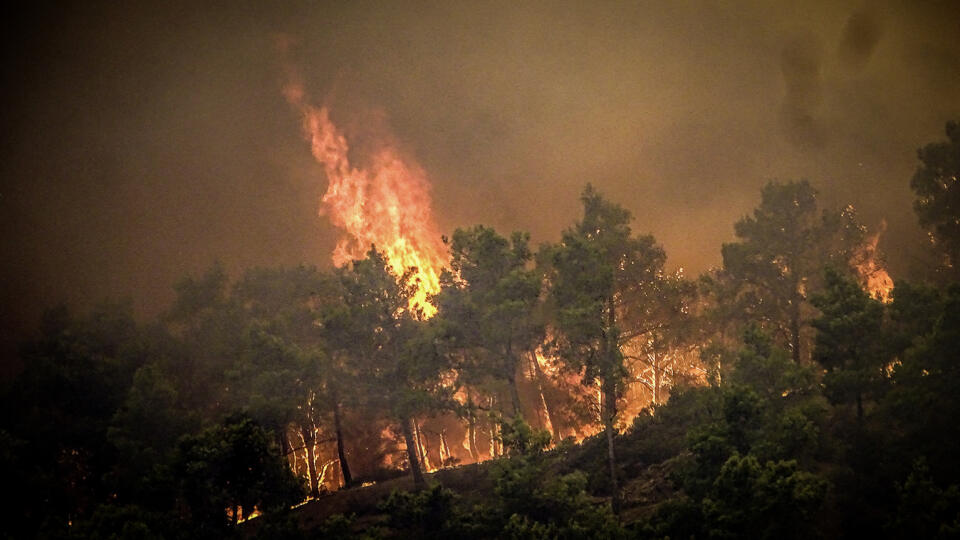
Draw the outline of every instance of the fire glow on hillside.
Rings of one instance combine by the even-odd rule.
[[[332,122],[330,107],[311,105],[303,84],[291,76],[282,90],[288,102],[301,114],[304,138],[309,141],[313,158],[322,166],[329,185],[322,197],[320,213],[344,232],[331,256],[336,267],[364,258],[372,245],[381,251],[398,277],[414,267],[418,289],[409,306],[429,318],[438,311],[427,300],[440,289],[439,273],[447,263],[446,249],[432,215],[431,185],[423,168],[399,149],[390,136],[374,137],[373,144],[350,144],[346,132]],[[541,346],[517,371],[521,410],[538,428],[547,430],[556,442],[570,437],[577,442],[600,431],[603,400],[599,387],[581,384],[581,374],[562,370]],[[419,463],[427,473],[457,463],[481,462],[504,454],[496,417],[475,414],[466,420],[449,413],[412,419],[413,442]],[[630,419],[649,406],[665,403],[675,379],[704,383],[705,370],[698,366],[700,350],[695,345],[658,352],[649,337],[627,345],[634,357],[619,408]],[[303,474],[318,475],[318,483],[333,489],[343,486],[342,473],[333,466],[339,461],[331,448],[320,448],[323,428],[314,424],[312,442],[301,439],[302,457],[294,453],[293,468]],[[881,231],[865,238],[850,260],[865,290],[875,297],[889,302],[892,283],[876,250]],[[472,396],[469,388],[460,388],[454,397],[463,406],[495,411],[499,390]],[[396,441],[401,437],[388,425],[372,435],[381,441]],[[386,450],[380,460],[392,467],[396,452]]]

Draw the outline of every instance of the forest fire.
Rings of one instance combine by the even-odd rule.
[[[64,10],[27,2],[6,13],[6,105],[0,209],[4,240],[0,335],[0,472],[6,496],[0,538],[362,539],[443,538],[946,538],[960,534],[960,230],[960,2],[819,2],[810,10],[775,2],[378,2],[241,2],[186,9],[179,2],[77,2]]]
[[[322,198],[321,214],[327,215],[333,224],[346,232],[346,236],[340,239],[333,254],[333,264],[340,266],[364,257],[372,245],[383,251],[394,272],[399,275],[414,267],[419,288],[410,304],[423,310],[424,316],[432,316],[437,310],[427,302],[427,296],[439,291],[439,273],[444,261],[444,248],[431,211],[430,184],[423,169],[414,161],[406,157],[394,146],[384,141],[378,141],[379,148],[364,158],[366,166],[358,166],[349,159],[350,147],[344,133],[331,121],[328,107],[318,108],[307,103],[303,86],[292,81],[283,89],[287,100],[302,112],[305,137],[309,140],[314,158],[324,166],[328,187]]]
[[[892,294],[894,287],[894,283],[891,277],[880,261],[877,247],[881,236],[887,228],[886,220],[882,220],[876,233],[868,236],[861,247],[855,254],[852,262],[857,271],[863,287],[871,296],[885,303],[892,301]]]

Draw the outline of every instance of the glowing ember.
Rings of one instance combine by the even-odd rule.
[[[346,137],[332,122],[327,107],[318,108],[307,104],[302,86],[296,83],[290,83],[283,89],[287,100],[302,112],[305,136],[310,141],[313,157],[323,165],[329,184],[323,197],[321,214],[326,214],[335,226],[344,229],[347,235],[340,240],[333,254],[333,264],[340,266],[365,257],[372,244],[384,253],[394,272],[401,276],[408,268],[415,267],[420,286],[410,305],[422,308],[426,317],[432,316],[437,310],[427,302],[427,295],[436,293],[439,289],[438,274],[444,263],[444,247],[431,213],[430,185],[425,173],[417,163],[405,157],[392,145],[383,142],[370,156],[366,167],[353,166],[348,157],[349,147]]]

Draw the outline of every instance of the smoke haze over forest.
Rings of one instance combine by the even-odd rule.
[[[757,205],[759,188],[770,179],[808,179],[820,192],[824,206],[852,203],[871,228],[886,219],[888,227],[881,244],[894,274],[910,273],[922,235],[909,202],[918,146],[943,138],[943,122],[960,116],[960,22],[956,2],[808,2],[777,5],[755,2],[590,3],[372,3],[242,2],[225,9],[178,1],[149,8],[122,2],[5,10],[0,216],[4,233],[0,324],[5,349],[34,325],[43,309],[59,302],[85,306],[105,296],[130,295],[138,313],[152,316],[168,306],[176,279],[222,261],[231,272],[252,266],[328,265],[339,232],[317,210],[327,182],[303,139],[299,117],[282,96],[284,62],[295,64],[313,101],[327,103],[334,120],[349,130],[379,124],[426,170],[433,187],[433,209],[442,232],[482,222],[503,231],[529,230],[535,242],[553,240],[580,215],[578,195],[588,181],[634,213],[636,231],[652,233],[668,252],[668,265],[693,275],[720,263],[720,244],[733,238],[733,223]],[[285,59],[276,50],[279,35],[292,42]]]

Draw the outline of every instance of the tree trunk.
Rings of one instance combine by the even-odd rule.
[[[400,422],[407,449],[407,456],[414,482],[414,487],[418,490],[426,486],[423,475],[421,471],[418,456],[418,446],[414,438],[412,427],[413,419],[406,419]]]
[[[291,453],[287,430],[287,425],[285,424],[279,431],[279,442],[281,450],[281,454],[286,462],[291,466],[289,454]],[[295,469],[295,456],[294,459],[294,463],[291,468]]]
[[[514,417],[522,416],[519,392],[517,388],[516,373],[515,374],[516,366],[512,365],[512,369],[508,368],[507,378],[512,404],[512,412]]]
[[[344,486],[350,486],[352,483],[352,478],[346,457],[342,432],[341,411],[339,400],[335,399],[334,404],[334,419],[335,433],[337,444],[337,450],[341,473]]]
[[[801,360],[800,347],[800,304],[801,300],[799,292],[797,290],[793,295],[791,300],[790,323],[792,358],[795,364],[799,365]]]
[[[414,418],[413,424],[415,440],[417,444],[418,453],[420,459],[421,467],[428,469],[430,468],[427,444],[424,440],[423,430],[417,421]]]
[[[655,406],[659,404],[660,400],[661,372],[662,367],[661,364],[661,358],[654,352],[653,375],[653,403]]]
[[[468,439],[470,454],[474,462],[479,462],[479,452],[476,447],[476,433],[477,429],[476,422],[476,417],[472,397],[468,389],[467,394],[468,416]]]
[[[307,428],[301,424],[301,434],[303,438],[307,455],[310,496],[316,499],[319,495],[318,480],[315,459],[315,436],[311,429]]]
[[[446,430],[442,427],[439,435],[440,443],[440,447],[439,451],[440,455],[440,466],[443,467],[449,462],[451,455],[449,447],[447,443],[446,436]]]
[[[533,353],[534,374],[538,383],[538,390],[546,417],[545,428],[550,430],[553,437],[554,444],[560,443],[559,429],[558,425],[554,422],[554,417],[550,406],[543,391],[543,382],[546,377],[540,367],[538,358]]]
[[[489,422],[490,426],[489,430],[490,432],[490,455],[492,459],[498,457],[497,432],[497,422],[491,418]],[[493,412],[496,401],[492,395],[489,399],[489,410]]]
[[[615,306],[613,297],[608,298],[607,315],[607,327],[604,341],[605,357],[607,364],[602,383],[603,401],[603,417],[608,446],[608,454],[611,484],[611,501],[613,513],[618,515],[620,511],[620,496],[617,478],[617,470],[614,446],[614,423],[617,413],[617,403],[616,380],[618,376],[617,354],[619,345],[616,341],[615,324]]]
[[[617,470],[614,446],[614,439],[615,433],[614,420],[617,414],[616,407],[616,395],[614,383],[605,379],[603,384],[604,388],[604,425],[606,433],[610,474],[612,500],[611,498],[613,512],[619,515],[620,507],[620,496],[617,477]]]

